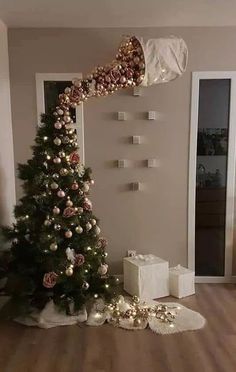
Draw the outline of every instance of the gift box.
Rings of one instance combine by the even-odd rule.
[[[178,266],[170,268],[169,271],[169,278],[170,294],[175,297],[180,298],[181,298],[192,295],[195,293],[195,275],[194,271],[191,270],[181,266],[182,265],[178,265]]]
[[[132,295],[136,295],[143,300],[154,299],[167,296],[169,295],[169,263],[162,259],[153,255],[138,255],[134,257],[128,257],[124,258],[123,262],[124,276],[124,288],[128,293]]]

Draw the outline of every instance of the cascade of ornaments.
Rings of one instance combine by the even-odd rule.
[[[115,60],[104,66],[98,66],[84,79],[74,79],[72,87],[66,88],[64,93],[59,96],[60,102],[60,107],[66,111],[69,107],[77,108],[75,107],[89,98],[95,96],[95,97],[106,96],[113,93],[119,89],[140,85],[143,80],[145,71],[145,63],[143,50],[138,39],[134,36],[124,38],[118,50]]]

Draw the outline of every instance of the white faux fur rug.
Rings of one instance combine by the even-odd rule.
[[[180,304],[176,303],[169,302],[165,303],[161,302],[162,305],[167,305],[169,309],[175,313],[176,315],[175,319],[173,323],[168,323],[162,322],[154,317],[149,317],[147,321],[143,321],[138,327],[133,327],[133,321],[129,319],[121,319],[118,326],[125,329],[130,330],[139,330],[144,329],[148,327],[154,332],[160,334],[171,334],[191,330],[197,330],[203,328],[206,323],[206,319],[199,313],[192,310]],[[90,312],[88,317],[87,324],[91,326],[98,326],[103,324],[107,321],[112,324],[112,319],[109,313],[105,314],[103,312],[104,303],[100,300],[95,302],[93,307]],[[126,311],[129,307],[129,300],[119,296],[125,300],[120,302],[120,311]],[[145,306],[151,306],[160,304],[158,301],[151,301],[146,302]]]
[[[14,319],[19,323],[29,326],[36,326],[42,328],[50,328],[58,326],[78,324],[85,321],[87,325],[94,326],[101,326],[107,321],[108,323],[112,323],[112,319],[111,315],[108,311],[104,311],[105,307],[103,300],[96,300],[89,312],[87,316],[87,311],[84,307],[77,315],[70,316],[58,311],[57,307],[54,305],[53,301],[50,301],[41,312],[35,312],[28,316]],[[206,322],[205,318],[199,313],[191,310],[184,306],[177,303],[168,302],[162,304],[167,305],[169,309],[174,311],[176,315],[174,322],[171,324],[162,322],[154,317],[150,317],[147,321],[143,321],[138,327],[133,327],[133,321],[129,319],[122,319],[119,323],[119,327],[129,330],[140,330],[149,327],[154,332],[160,334],[171,334],[191,330],[197,330],[203,328]],[[120,303],[120,311],[126,311],[129,307],[129,300],[121,296],[122,300]],[[146,305],[151,306],[159,304],[155,301],[149,301]]]

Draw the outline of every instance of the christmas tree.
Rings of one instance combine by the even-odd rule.
[[[7,239],[12,240],[11,250],[7,254],[7,265],[3,271],[7,276],[7,283],[5,287],[5,292],[26,311],[36,307],[42,309],[50,299],[61,308],[69,312],[72,307],[76,311],[92,296],[96,298],[100,296],[109,297],[113,296],[115,280],[108,275],[108,266],[106,262],[106,239],[99,237],[100,231],[98,219],[92,214],[92,204],[89,198],[90,187],[93,183],[90,169],[81,164],[78,152],[77,138],[71,115],[71,110],[84,101],[93,96],[105,96],[114,92],[118,89],[138,85],[143,80],[144,72],[144,57],[139,41],[134,37],[124,39],[115,60],[103,67],[99,66],[86,78],[82,80],[75,79],[72,86],[65,89],[64,93],[59,96],[58,105],[51,115],[43,115],[41,124],[38,129],[33,150],[33,157],[24,165],[19,165],[19,178],[23,181],[24,195],[15,209],[15,215],[16,221],[12,228],[4,228],[3,232]]]
[[[99,237],[100,231],[98,219],[93,215],[91,202],[89,196],[90,186],[94,183],[91,177],[91,170],[80,163],[80,158],[78,153],[76,132],[73,125],[69,110],[64,110],[58,107],[52,115],[43,115],[42,124],[38,130],[33,151],[33,157],[24,165],[19,165],[19,178],[24,181],[23,186],[25,194],[15,208],[15,215],[16,221],[13,228],[3,228],[4,235],[13,240],[7,272],[8,281],[5,290],[9,294],[27,310],[31,307],[42,308],[51,299],[61,307],[68,310],[73,305],[75,310],[79,309],[85,302],[88,296],[105,296],[113,294],[112,280],[107,273],[108,266],[106,262],[106,239]]]

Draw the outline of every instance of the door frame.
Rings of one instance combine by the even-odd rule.
[[[40,123],[41,114],[45,112],[44,88],[44,81],[71,81],[71,86],[73,78],[82,78],[82,73],[36,73],[35,77],[36,81],[36,93],[37,115],[38,123]],[[80,159],[82,164],[85,164],[85,159],[84,136],[84,123],[83,104],[81,104],[76,107],[76,120],[75,125],[77,136],[77,140],[78,144]]]
[[[235,277],[232,276],[233,243],[234,233],[234,205],[235,183],[236,146],[236,71],[200,71],[192,73],[191,113],[190,122],[189,168],[188,197],[188,267],[195,271],[195,212],[196,190],[196,172],[197,150],[198,117],[199,99],[199,81],[202,79],[231,79],[230,96],[229,126],[228,149],[227,176],[226,203],[226,214],[225,237],[225,269],[224,276],[196,276],[195,282],[206,283],[218,283],[235,282]]]

